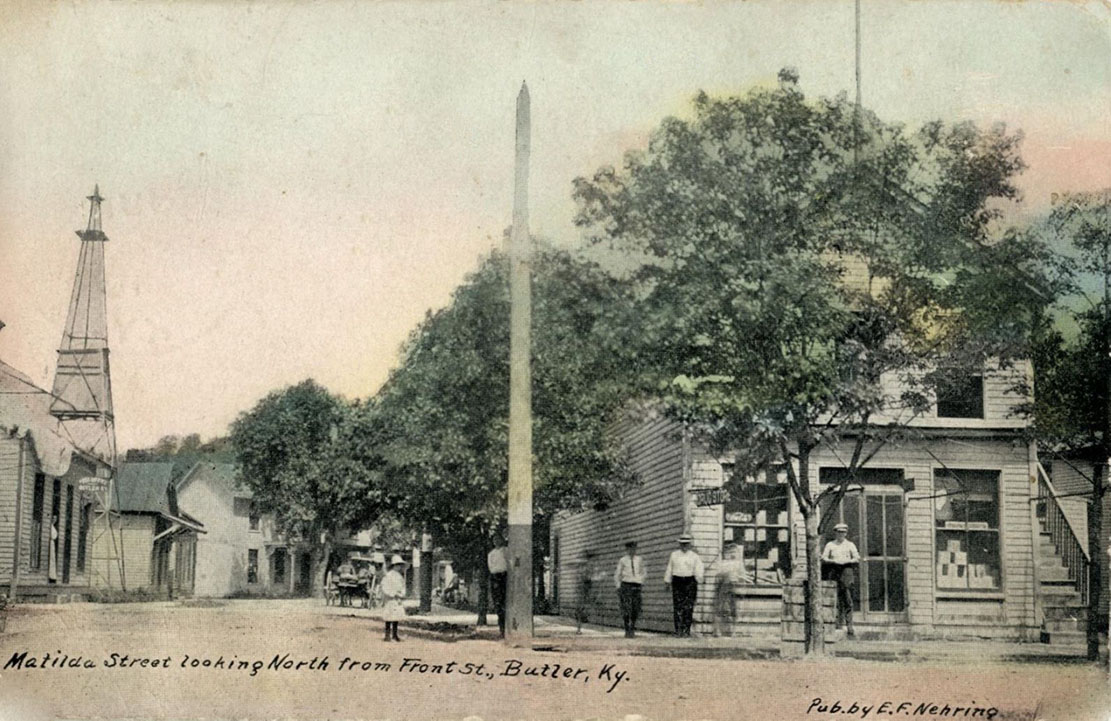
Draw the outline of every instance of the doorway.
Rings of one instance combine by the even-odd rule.
[[[844,523],[849,527],[848,538],[858,547],[861,557],[858,581],[853,590],[854,612],[859,612],[862,622],[905,622],[907,618],[904,491],[902,469],[868,469],[858,471],[838,507],[834,509],[823,508],[823,517],[832,512],[833,519],[822,522],[823,536],[822,545],[833,537],[833,524]],[[822,485],[839,482],[841,469],[823,469],[819,472]]]
[[[312,578],[311,573],[311,556],[308,552],[303,552],[298,555],[300,560],[299,567],[297,589],[300,594],[306,595],[310,594]]]

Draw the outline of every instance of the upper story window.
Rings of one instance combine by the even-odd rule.
[[[982,373],[954,378],[949,382],[940,386],[937,391],[937,417],[942,418],[984,418],[984,379]]]
[[[233,512],[235,516],[248,518],[249,529],[252,531],[259,531],[261,515],[254,501],[247,498],[235,498],[233,504]]]

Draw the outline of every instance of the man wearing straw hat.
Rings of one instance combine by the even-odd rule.
[[[383,616],[385,623],[385,641],[400,641],[398,634],[399,621],[406,616],[402,600],[405,594],[405,581],[401,572],[406,564],[400,555],[394,554],[391,559],[389,572],[385,574],[380,587],[384,599]]]
[[[687,533],[683,533],[678,539],[679,549],[671,553],[665,572],[665,584],[670,585],[673,599],[673,616],[676,636],[690,637],[698,586],[704,576],[704,564],[692,547],[693,538]]]

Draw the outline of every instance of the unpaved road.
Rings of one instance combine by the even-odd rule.
[[[0,720],[46,718],[171,719],[534,719],[623,719],[635,715],[649,720],[708,719],[929,719],[958,718],[1035,719],[1074,721],[1111,719],[1107,679],[1096,668],[1082,664],[985,664],[974,658],[940,665],[881,663],[839,659],[820,661],[747,661],[633,657],[621,653],[618,641],[613,654],[536,652],[489,641],[446,642],[410,639],[398,644],[382,642],[378,623],[329,612],[307,601],[233,601],[214,607],[186,607],[169,603],[16,607],[0,640]],[[839,701],[838,713],[820,710]]]

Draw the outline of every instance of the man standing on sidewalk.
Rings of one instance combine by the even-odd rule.
[[[636,554],[637,542],[632,540],[625,544],[626,554],[619,559],[614,577],[615,585],[618,591],[620,607],[622,613],[626,638],[635,637],[635,626],[641,610],[642,588],[646,575],[643,560]]]
[[[504,537],[500,533],[495,536],[494,542],[495,546],[488,554],[487,561],[490,579],[491,594],[498,618],[499,636],[505,638],[505,624],[507,577],[508,566]]]
[[[855,584],[856,569],[860,562],[859,552],[855,544],[847,539],[849,527],[844,523],[838,523],[835,527],[835,538],[826,544],[821,555],[821,560],[828,565],[837,586],[837,603],[838,607],[837,628],[841,627],[843,620],[847,627],[847,636],[854,636],[853,617],[853,588]]]
[[[697,597],[697,590],[704,574],[704,566],[702,560],[692,548],[692,537],[685,532],[678,539],[679,549],[671,553],[665,572],[665,584],[671,586],[673,601],[673,615],[676,635],[682,637],[690,637],[693,620],[693,611]]]

